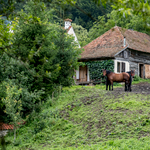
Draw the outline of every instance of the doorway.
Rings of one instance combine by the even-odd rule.
[[[81,67],[83,66],[80,66],[79,71],[79,78],[80,82],[86,82],[87,80],[87,66]]]
[[[144,64],[139,64],[139,76],[142,78],[144,78]]]

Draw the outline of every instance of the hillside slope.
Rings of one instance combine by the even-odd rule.
[[[8,149],[30,149],[34,150],[65,149],[69,150],[76,149],[102,149],[113,149],[117,150],[134,149],[138,150],[143,149],[150,149],[149,139],[150,129],[150,95],[149,91],[150,83],[141,83],[133,86],[133,92],[124,92],[124,88],[120,87],[121,88],[114,89],[114,91],[105,91],[103,86],[99,86],[91,87],[87,86],[83,87],[79,86],[74,86],[74,87],[65,89],[58,98],[52,100],[51,98],[44,104],[42,104],[42,109],[41,113],[37,114],[33,114],[32,121],[28,123],[24,126],[18,130],[18,137],[15,146],[12,144],[8,145]],[[13,136],[7,136],[7,141],[12,140]]]

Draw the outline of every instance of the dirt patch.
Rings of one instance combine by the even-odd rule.
[[[120,98],[118,97],[128,96],[128,93],[133,94],[131,93],[135,94],[139,94],[150,95],[150,83],[149,83],[144,82],[140,83],[132,85],[132,91],[130,92],[126,92],[124,91],[124,87],[120,87],[116,88],[112,91],[108,91],[107,93],[107,96],[114,96],[115,99]],[[95,95],[88,97],[84,97],[78,100],[76,100],[72,103],[71,103],[64,107],[64,109],[59,113],[63,116],[62,117],[68,118],[69,116],[69,115],[68,111],[72,111],[75,107],[83,105],[90,105],[96,100],[94,99],[99,99],[99,101],[101,101],[99,96],[99,94],[96,95]],[[129,111],[127,110],[115,110],[119,112],[125,111]],[[120,107],[119,109],[121,109]]]
[[[131,92],[126,92],[124,91],[124,87],[115,88],[113,91],[110,91],[111,93],[108,92],[108,94],[112,94],[118,97],[120,94],[127,93],[141,94],[150,95],[150,83],[144,82],[136,84],[135,84],[131,86],[132,90]]]

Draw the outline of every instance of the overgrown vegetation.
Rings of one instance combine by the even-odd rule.
[[[138,93],[125,94],[123,93],[114,95],[110,92],[106,93],[104,85],[92,87],[68,87],[74,83],[73,79],[74,71],[79,66],[78,60],[81,50],[71,37],[66,32],[63,28],[64,24],[63,19],[68,18],[73,19],[75,31],[77,35],[80,45],[84,46],[111,28],[116,25],[127,28],[131,28],[141,32],[149,33],[149,25],[150,21],[148,17],[149,13],[149,0],[142,2],[139,0],[134,0],[125,2],[121,0],[114,3],[112,7],[125,15],[120,16],[117,11],[110,12],[110,0],[88,0],[85,4],[85,0],[54,0],[50,1],[44,0],[31,0],[27,1],[21,0],[6,1],[2,0],[0,4],[0,11],[2,16],[0,19],[0,28],[1,30],[0,41],[0,121],[13,124],[15,128],[25,119],[26,125],[18,127],[14,135],[17,139],[13,143],[13,133],[8,134],[6,138],[6,142],[8,149],[51,149],[55,148],[60,149],[75,149],[76,147],[83,149],[93,149],[97,148],[106,149],[112,149],[114,148],[123,149],[127,148],[136,149],[140,148],[145,149],[149,148],[147,143],[149,142],[148,136],[149,128],[149,95],[142,95]],[[91,79],[96,80],[101,77],[101,69],[108,69],[113,71],[113,61],[103,61],[101,62],[88,62],[85,64],[89,66]],[[149,80],[145,80],[135,77],[133,83],[137,83],[143,81],[149,82]],[[128,14],[132,14],[132,17],[125,18]]]
[[[145,150],[149,148],[149,135],[150,127],[149,129],[150,120],[149,109],[150,99],[150,95],[138,94],[134,93],[127,93],[123,91],[124,87],[120,93],[115,87],[114,92],[110,91],[110,92],[105,91],[105,85],[98,85],[96,86],[84,86],[86,87],[78,86],[74,86],[71,88],[65,88],[59,97],[52,100],[49,96],[47,102],[42,104],[42,109],[41,113],[37,114],[33,114],[33,119],[28,121],[25,126],[22,126],[18,131],[18,137],[16,141],[15,145],[12,143],[8,145],[8,149],[49,149],[76,149],[75,147],[79,147],[77,149],[112,149],[110,148],[119,149],[145,149]],[[12,137],[10,133],[7,137],[6,141],[12,141],[13,135]],[[146,81],[150,82],[149,80]]]
[[[112,60],[104,60],[102,61],[93,61],[85,62],[85,63],[88,67],[89,68],[90,78],[91,80],[104,82],[105,80],[105,78],[102,73],[102,69],[104,69],[109,70],[113,72],[114,70],[113,71],[114,67],[114,61]]]
[[[77,43],[75,43],[73,37],[68,35],[62,26],[54,21],[53,17],[53,10],[48,10],[45,3],[32,0],[28,2],[24,6],[24,10],[17,12],[17,15],[12,22],[12,24],[4,24],[4,21],[1,17],[0,22],[1,22],[0,26],[2,34],[2,38],[0,40],[0,47],[1,51],[0,56],[0,66],[1,64],[0,73],[0,90],[0,111],[4,114],[0,116],[0,121],[7,122],[12,122],[13,118],[11,112],[7,110],[8,106],[7,104],[9,99],[12,105],[8,107],[14,107],[13,114],[17,116],[18,109],[17,105],[19,101],[21,105],[21,118],[24,119],[34,111],[40,112],[40,107],[41,101],[46,101],[47,96],[54,95],[53,93],[64,86],[68,86],[73,85],[74,81],[72,77],[74,75],[74,71],[78,66],[78,58],[81,51],[78,47]],[[15,93],[17,93],[17,89],[21,89],[21,91],[17,98],[15,97]],[[9,90],[6,88],[9,87]],[[14,89],[16,90],[14,93]]]

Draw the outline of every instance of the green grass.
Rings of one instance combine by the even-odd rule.
[[[98,85],[94,86],[74,86],[70,88],[64,88],[63,91],[59,97],[52,100],[50,96],[46,103],[41,104],[42,110],[39,114],[33,113],[31,118],[26,125],[17,130],[17,140],[14,146],[13,139],[13,134],[9,134],[5,140],[11,142],[7,147],[7,149],[14,150],[20,149],[23,150],[29,149],[36,150],[54,150],[52,149],[71,150],[77,149],[86,150],[132,150],[146,150],[150,149],[150,141],[149,137],[150,131],[150,95],[146,95],[124,92],[121,94],[114,91],[105,91],[105,85]],[[123,85],[117,84],[116,88]]]

